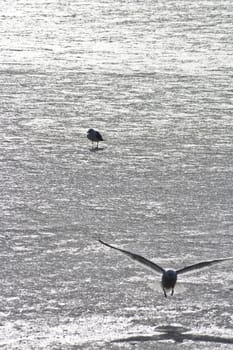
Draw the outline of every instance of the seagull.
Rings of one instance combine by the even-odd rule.
[[[96,147],[98,150],[98,145],[99,141],[104,141],[101,134],[97,131],[93,129],[89,129],[87,133],[87,138],[92,141],[92,149],[93,147],[93,142],[97,142],[97,147]]]
[[[171,296],[173,296],[175,287],[177,280],[177,276],[181,274],[189,272],[193,270],[197,270],[211,265],[229,260],[233,260],[233,257],[224,258],[200,262],[180,269],[179,270],[169,269],[166,270],[157,264],[147,259],[142,256],[123,249],[118,248],[107,243],[99,239],[98,241],[102,244],[106,246],[116,250],[126,255],[130,258],[155,271],[158,273],[162,274],[161,284],[163,292],[165,297],[167,297],[167,291],[171,289]]]

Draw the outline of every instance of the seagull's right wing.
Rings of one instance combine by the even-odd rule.
[[[213,260],[200,262],[193,265],[188,266],[181,269],[177,270],[177,274],[180,274],[185,273],[190,271],[199,269],[207,267],[217,263],[223,262],[229,260],[233,260],[233,257],[230,257],[228,258],[217,259]]]
[[[119,251],[124,254],[131,258],[132,259],[154,270],[159,273],[164,273],[165,271],[163,268],[156,264],[137,254],[132,253],[128,251],[121,249],[106,243],[99,239],[100,240],[98,241],[104,245]]]

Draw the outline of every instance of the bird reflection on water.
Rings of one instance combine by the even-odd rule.
[[[156,334],[152,335],[142,335],[134,336],[118,339],[111,341],[114,343],[130,343],[160,341],[166,341],[171,340],[177,343],[181,343],[184,341],[190,340],[194,342],[207,342],[223,344],[233,344],[233,338],[224,337],[212,335],[200,334],[196,334],[187,328],[174,326],[160,326],[155,329]]]
[[[99,242],[106,246],[116,250],[126,255],[132,259],[153,270],[161,274],[162,274],[161,284],[165,297],[167,297],[167,291],[171,289],[171,297],[174,293],[174,289],[177,281],[177,276],[181,274],[189,272],[194,270],[198,270],[212,265],[218,263],[233,259],[233,257],[224,258],[211,260],[209,261],[204,261],[182,268],[178,270],[174,270],[172,269],[166,270],[157,264],[137,254],[128,251],[123,249],[118,248],[102,241],[103,240],[99,240]]]

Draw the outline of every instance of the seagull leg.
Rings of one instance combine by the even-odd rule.
[[[96,147],[98,150],[98,140],[97,143],[97,147]]]
[[[167,294],[165,288],[163,288],[164,295],[167,299]]]
[[[175,295],[174,294],[174,288],[172,288],[171,296]]]

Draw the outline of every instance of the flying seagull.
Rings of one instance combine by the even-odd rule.
[[[106,243],[99,239],[99,242],[106,246],[114,249],[126,255],[130,258],[155,271],[162,274],[161,284],[165,297],[167,297],[167,290],[171,290],[171,297],[174,293],[174,289],[177,281],[177,276],[184,273],[191,272],[189,271],[200,269],[211,265],[229,260],[233,260],[233,257],[224,258],[200,262],[177,270],[170,269],[166,270],[157,264],[137,254],[128,251],[123,249],[121,249]]]
[[[100,141],[104,141],[101,134],[97,131],[93,129],[89,129],[87,133],[87,138],[92,141],[92,149],[93,147],[93,142],[97,142],[97,147],[96,147],[98,150],[98,144]]]

